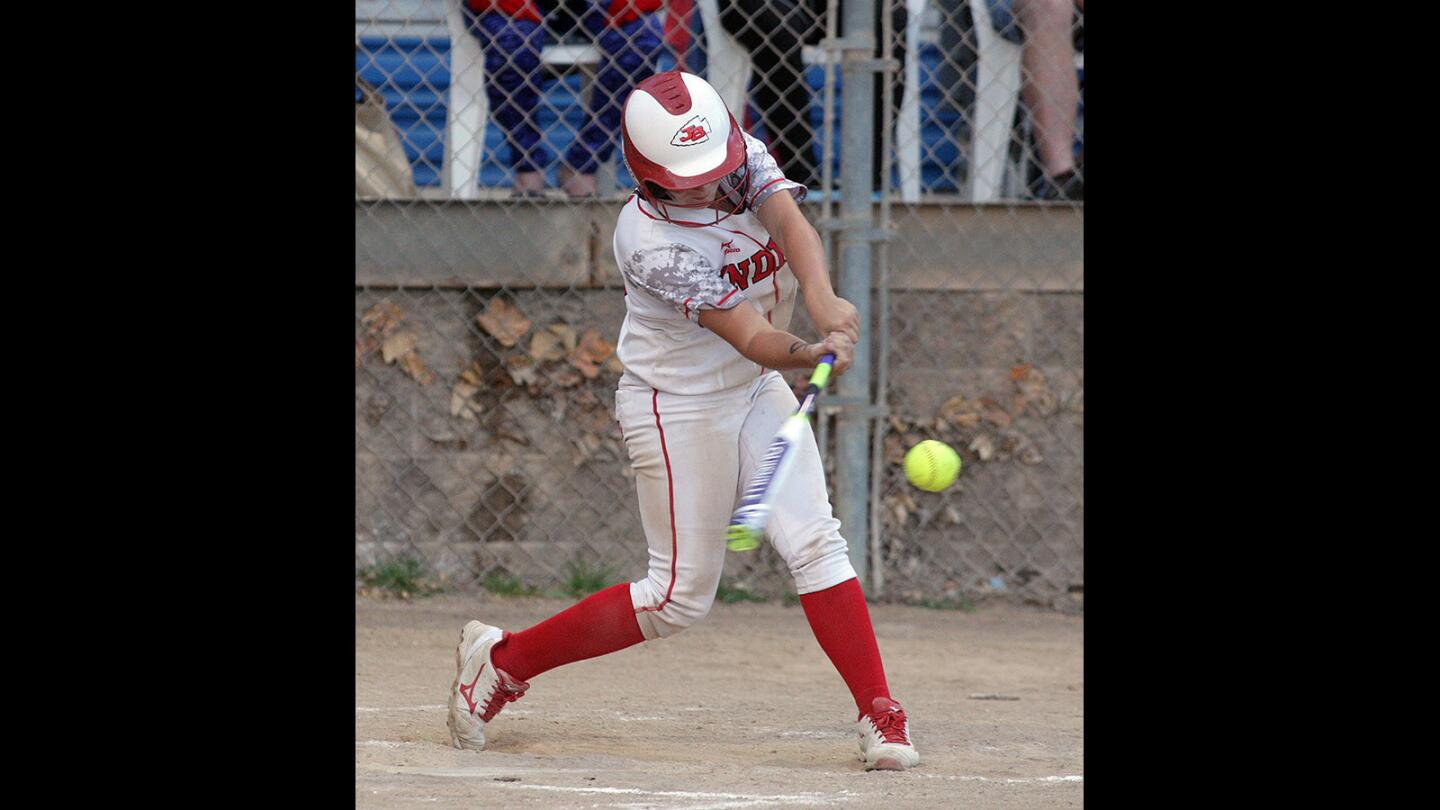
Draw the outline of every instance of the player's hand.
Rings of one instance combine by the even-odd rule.
[[[818,331],[823,334],[842,333],[848,338],[852,346],[860,342],[860,322],[856,308],[847,300],[830,293],[812,300],[810,295],[806,294],[807,309]]]
[[[844,373],[853,363],[854,344],[844,332],[832,332],[820,343],[810,344],[814,364],[818,365],[823,355],[834,353],[835,359],[832,368],[832,376],[837,377]]]

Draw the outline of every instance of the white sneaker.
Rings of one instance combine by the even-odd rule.
[[[457,676],[450,691],[447,723],[453,745],[462,749],[482,750],[485,744],[484,727],[507,703],[522,697],[528,688],[528,683],[518,681],[507,673],[494,667],[490,653],[494,645],[509,635],[504,630],[471,620],[464,627],[456,650]]]
[[[861,715],[857,723],[859,735],[860,758],[865,764],[865,770],[903,770],[918,765],[920,758],[910,739],[908,719],[899,703],[887,698],[879,697],[873,700],[870,713]]]

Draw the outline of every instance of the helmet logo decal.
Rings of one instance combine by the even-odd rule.
[[[671,141],[671,145],[679,147],[690,146],[708,142],[711,129],[707,118],[703,116],[694,116],[677,130]]]

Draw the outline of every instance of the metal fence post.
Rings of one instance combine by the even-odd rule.
[[[840,296],[856,305],[863,332],[851,369],[837,381],[837,394],[849,403],[837,416],[836,500],[838,517],[848,542],[851,561],[862,583],[867,581],[869,558],[869,425],[868,406],[871,401],[871,349],[874,344],[870,307],[871,290],[872,180],[874,108],[873,92],[876,70],[874,21],[876,0],[849,0],[843,6],[842,115],[841,173]]]

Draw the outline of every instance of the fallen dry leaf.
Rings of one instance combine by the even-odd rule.
[[[983,420],[1002,429],[1009,426],[1013,418],[1002,403],[993,397],[987,396],[981,398],[979,403]]]
[[[939,417],[957,425],[969,429],[974,427],[979,423],[981,407],[979,403],[967,399],[962,395],[958,394],[943,403],[937,413]]]
[[[507,348],[515,346],[520,337],[530,329],[531,323],[520,311],[501,296],[496,296],[490,300],[484,312],[475,318],[485,330]]]
[[[569,359],[569,364],[583,375],[587,379],[594,379],[599,375],[600,367],[588,358],[581,354],[574,354]]]
[[[412,332],[406,332],[398,332],[385,339],[382,345],[382,358],[387,364],[392,363],[398,358],[410,353],[417,347],[418,337]]]
[[[915,510],[917,505],[908,492],[901,490],[891,494],[884,499],[886,506],[895,525],[903,525],[911,513]]]
[[[434,378],[434,374],[425,365],[417,353],[412,351],[400,358],[399,365],[404,371],[422,385],[428,385]]]
[[[595,379],[599,374],[601,364],[614,354],[614,346],[602,338],[598,330],[588,328],[573,351],[569,353],[569,363],[588,379]]]
[[[478,386],[460,383],[452,389],[452,397],[450,407],[451,416],[456,416],[474,421],[482,409],[479,403],[474,401],[470,398],[479,390]]]
[[[614,345],[603,339],[599,331],[594,329],[589,329],[583,335],[576,350],[586,355],[594,362],[599,363],[614,353]]]
[[[477,387],[483,387],[485,373],[478,360],[473,362],[470,366],[460,373],[460,377],[464,382]]]
[[[582,380],[582,376],[572,367],[575,361],[572,358],[571,365],[564,365],[556,367],[551,376],[554,382],[562,387],[569,388],[580,384]]]
[[[1003,429],[1007,427],[1011,424],[1012,418],[1010,414],[1002,409],[994,408],[983,411],[981,415],[983,419],[998,428]]]
[[[993,440],[987,434],[981,434],[976,436],[969,446],[968,449],[972,452],[976,453],[981,461],[989,461],[994,455],[995,449]]]
[[[577,336],[575,330],[567,324],[552,324],[545,329],[561,340],[566,352],[573,351],[577,345]]]
[[[1032,410],[1037,414],[1043,416],[1053,415],[1058,408],[1058,398],[1049,387],[1046,379],[1040,371],[1030,364],[1023,364],[1011,368],[1011,377],[1018,392],[1012,399],[1010,412],[1017,417],[1028,406],[1034,406]]]
[[[388,301],[383,301],[369,308],[362,316],[362,322],[374,337],[385,337],[397,329],[404,316],[399,307]]]
[[[593,391],[587,388],[578,391],[571,395],[570,400],[575,406],[586,409],[608,409],[607,407]]]
[[[526,355],[516,355],[506,360],[506,371],[516,385],[525,386],[533,386],[539,382],[538,368],[534,366]]]
[[[558,336],[549,330],[539,330],[531,338],[528,354],[536,364],[550,361],[559,360],[565,357],[566,351],[562,338]]]

